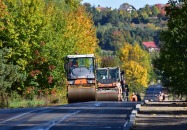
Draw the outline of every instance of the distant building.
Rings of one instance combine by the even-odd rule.
[[[107,10],[114,10],[112,8],[104,7],[99,6],[95,8],[97,9],[96,10],[100,11],[99,12]]]
[[[155,42],[151,41],[147,42],[142,42],[142,43],[144,46],[149,52],[158,51],[160,50],[157,46]]]
[[[130,13],[133,11],[131,10],[135,10],[137,9],[133,6],[128,4],[129,3],[125,3],[121,5],[120,4],[119,10],[124,10]]]
[[[165,7],[169,6],[169,4],[155,4],[155,6],[159,9],[160,13],[160,14],[165,15],[166,15]]]
[[[179,0],[179,4],[184,4],[185,2],[185,0]]]
[[[178,6],[180,7],[184,5],[185,4],[185,0],[179,0]]]

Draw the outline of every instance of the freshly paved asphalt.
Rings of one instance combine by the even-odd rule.
[[[95,130],[123,130],[124,125],[126,125],[129,116],[132,110],[136,105],[139,102],[114,102],[110,101],[112,102],[94,102],[74,103],[60,106],[52,107],[32,108],[12,109],[14,110],[6,109],[1,109],[0,112],[0,130],[58,130]]]

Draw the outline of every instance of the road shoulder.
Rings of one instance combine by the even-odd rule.
[[[148,102],[141,106],[140,109],[140,110],[136,115],[134,123],[131,128],[133,130],[174,130],[186,130],[187,126],[187,102],[179,102],[170,101],[166,102]]]

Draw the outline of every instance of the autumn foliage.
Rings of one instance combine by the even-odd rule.
[[[34,94],[41,93],[38,91],[45,90],[50,90],[54,88],[62,89],[65,85],[64,58],[67,54],[73,54],[77,53],[82,54],[86,54],[95,53],[97,48],[98,48],[97,44],[96,31],[94,27],[93,22],[90,15],[85,11],[84,7],[79,4],[81,3],[73,0],[71,1],[62,0],[60,1],[36,0],[22,0],[18,2],[17,0],[0,0],[0,51],[4,48],[9,48],[10,52],[8,56],[6,56],[8,62],[13,65],[17,65],[20,69],[20,72],[25,78],[18,80],[12,82],[10,90],[5,88],[6,91],[18,91],[19,93],[24,95],[25,91],[28,94]]]
[[[123,47],[120,50],[119,56],[122,63],[121,66],[122,68],[125,72],[125,78],[128,85],[129,83],[130,89],[130,90],[136,92],[140,92],[145,88],[148,86],[149,77],[150,65],[150,60],[148,52],[145,51],[141,49],[141,47],[137,44],[133,45],[126,43],[125,43]]]

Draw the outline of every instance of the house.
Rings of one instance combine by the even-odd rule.
[[[148,41],[150,42],[142,42],[143,45],[149,52],[158,51],[160,50],[159,47],[157,47],[156,43],[152,41]]]
[[[125,3],[121,5],[120,4],[119,10],[124,10],[130,13],[133,11],[131,10],[135,10],[137,9],[133,6],[128,4],[129,3]]]
[[[99,6],[95,8],[97,9],[96,10],[100,11],[98,12],[103,11],[107,9],[104,7]]]
[[[155,4],[155,5],[159,10],[161,15],[166,15],[165,7],[169,6],[169,4]]]
[[[100,13],[101,11],[114,10],[110,7],[111,8],[105,7],[101,7],[100,4],[97,8],[96,6],[96,11],[97,9]]]

